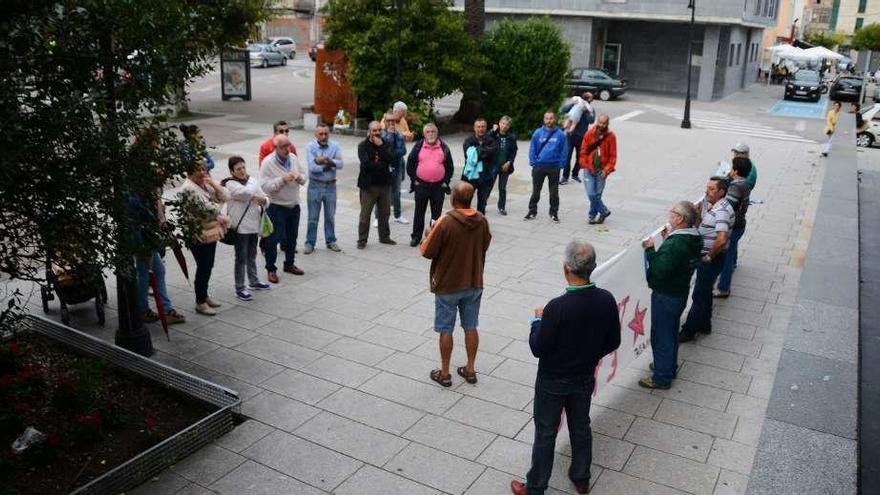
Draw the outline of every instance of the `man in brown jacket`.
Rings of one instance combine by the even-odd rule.
[[[453,187],[451,198],[452,209],[443,215],[426,230],[425,239],[421,246],[422,256],[432,260],[430,270],[430,289],[435,295],[435,331],[440,334],[439,343],[441,358],[441,368],[431,371],[430,378],[446,388],[451,386],[450,360],[453,347],[453,333],[457,311],[461,316],[461,324],[465,332],[467,364],[457,368],[457,373],[469,383],[475,384],[477,380],[474,363],[479,343],[479,336],[477,331],[479,310],[482,295],[485,255],[491,241],[491,236],[487,220],[481,213],[471,207],[474,191],[473,186],[466,182],[460,182]]]

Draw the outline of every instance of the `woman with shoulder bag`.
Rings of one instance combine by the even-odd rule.
[[[230,198],[227,204],[227,215],[232,222],[232,227],[236,231],[234,247],[235,251],[234,275],[235,279],[235,293],[237,298],[243,301],[249,301],[253,298],[248,288],[252,290],[269,290],[270,285],[259,280],[256,264],[257,245],[261,228],[261,211],[268,203],[268,197],[262,190],[257,180],[248,175],[244,158],[232,155],[227,163],[232,176],[220,182],[229,192]],[[245,271],[250,285],[245,287]]]
[[[826,125],[823,132],[829,137],[824,150],[821,154],[822,157],[826,157],[829,155],[831,148],[834,134],[838,121],[842,105],[839,101],[834,101],[831,108],[826,115]]]
[[[222,306],[208,297],[208,286],[215,259],[217,241],[223,238],[230,223],[229,218],[221,213],[220,207],[229,197],[228,191],[212,179],[207,171],[203,162],[199,161],[194,164],[185,181],[179,194],[183,196],[192,198],[189,215],[200,222],[201,232],[188,241],[188,247],[193,254],[196,264],[194,284],[196,299],[195,311],[200,314],[211,316],[216,315],[214,308]]]

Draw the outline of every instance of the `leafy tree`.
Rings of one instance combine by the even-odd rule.
[[[506,114],[513,118],[512,127],[523,137],[541,124],[543,113],[549,109],[556,109],[566,92],[565,84],[570,62],[570,48],[558,28],[546,18],[532,18],[524,22],[505,19],[484,37],[480,47],[480,52],[485,62],[481,84],[483,92],[482,98],[484,114],[493,121]]]
[[[348,77],[358,98],[360,108],[370,110],[386,110],[396,99],[417,106],[458,91],[473,72],[475,53],[474,45],[465,32],[463,16],[449,9],[451,2],[447,0],[408,0],[403,3],[399,27],[393,0],[330,0],[325,7],[327,18],[325,28],[329,35],[327,48],[343,50],[350,59]],[[399,90],[395,86],[396,52],[398,31],[401,37],[401,84]]]
[[[6,3],[0,25],[0,73],[0,117],[5,125],[0,137],[0,198],[0,274],[7,278],[44,282],[46,258],[60,256],[70,263],[94,263],[116,270],[120,322],[117,343],[144,353],[152,352],[148,333],[144,336],[134,301],[133,258],[145,248],[139,239],[159,239],[157,222],[133,215],[130,205],[133,197],[152,205],[163,182],[182,173],[187,166],[163,110],[174,106],[179,82],[204,74],[222,48],[242,43],[250,27],[265,18],[269,0],[232,0],[216,2],[165,0],[72,0],[41,2],[19,0]],[[14,316],[0,314],[0,331],[9,329]],[[139,145],[130,145],[136,136],[141,136]],[[153,232],[141,238],[136,233]]]
[[[837,33],[814,32],[805,34],[805,40],[809,43],[815,46],[822,46],[831,49],[843,44],[847,38],[843,34]]]
[[[880,51],[880,24],[873,23],[856,31],[852,39],[851,46],[858,50],[865,50]]]

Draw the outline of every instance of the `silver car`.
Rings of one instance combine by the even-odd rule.
[[[273,65],[286,65],[287,61],[287,57],[282,53],[266,44],[250,44],[248,48],[251,66],[267,67]]]
[[[268,42],[269,45],[283,54],[289,59],[294,59],[296,55],[296,43],[291,37],[273,37],[270,42]]]

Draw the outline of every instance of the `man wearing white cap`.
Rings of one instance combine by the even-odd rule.
[[[740,142],[735,145],[731,150],[733,153],[733,158],[741,157],[748,158],[751,162],[752,166],[751,171],[746,179],[753,190],[757,180],[757,167],[755,161],[750,158],[750,149],[747,144]]]

